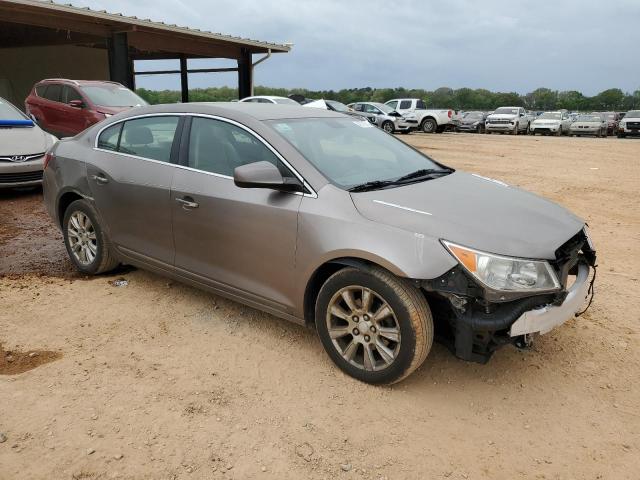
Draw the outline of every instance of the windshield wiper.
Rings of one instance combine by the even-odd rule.
[[[444,168],[442,169],[421,169],[407,174],[398,178],[393,182],[398,183],[402,183],[407,181],[416,179],[424,177],[428,177],[439,174],[445,175],[453,172],[454,169]]]
[[[362,192],[366,191],[380,189],[392,185],[396,184],[396,181],[392,180],[375,180],[373,181],[365,182],[365,183],[354,186],[348,189],[349,192]]]

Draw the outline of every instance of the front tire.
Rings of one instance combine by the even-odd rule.
[[[518,135],[519,131],[519,125],[517,122],[512,132],[512,135]]]
[[[113,270],[119,263],[113,254],[111,244],[108,236],[99,223],[99,215],[91,203],[83,198],[71,203],[66,210],[63,219],[63,233],[65,245],[70,258],[75,267],[84,274],[95,275]]]
[[[387,133],[392,134],[394,131],[394,127],[393,123],[389,121],[385,121],[382,125],[382,129]]]
[[[334,363],[347,374],[361,381],[372,384],[392,384],[404,379],[423,363],[433,344],[433,323],[431,312],[424,296],[415,286],[379,267],[375,267],[365,270],[347,267],[332,275],[321,288],[316,303],[316,327],[323,346]]]

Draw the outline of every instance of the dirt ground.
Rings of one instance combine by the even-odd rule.
[[[451,134],[433,135],[414,134],[400,137],[451,166],[485,175],[537,192],[568,207],[589,222],[599,258],[596,298],[589,313],[538,339],[530,351],[502,348],[486,366],[460,361],[436,344],[424,365],[399,386],[374,388],[345,376],[328,360],[314,332],[240,305],[142,271],[126,270],[110,276],[87,279],[72,273],[59,235],[43,212],[39,193],[0,193],[0,349],[23,358],[33,352],[47,352],[47,363],[35,360],[24,374],[8,367],[0,374],[0,479],[441,479],[639,479],[640,463],[640,140]],[[113,286],[113,280],[125,278],[129,285]]]

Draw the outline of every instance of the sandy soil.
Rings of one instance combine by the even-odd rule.
[[[124,271],[112,276],[84,279],[71,273],[59,235],[42,213],[38,193],[1,195],[0,213],[0,341],[8,352],[53,351],[60,358],[18,375],[0,375],[0,479],[363,479],[637,479],[640,468],[640,216],[640,140],[414,134],[401,137],[449,165],[519,185],[559,202],[589,220],[600,258],[596,298],[589,313],[538,339],[532,351],[504,348],[485,366],[457,360],[437,344],[423,366],[403,383],[391,388],[370,387],[345,376],[330,363],[313,331],[142,271]],[[118,288],[110,281],[122,277],[129,283]]]

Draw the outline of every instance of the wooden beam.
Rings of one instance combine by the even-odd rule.
[[[12,5],[8,4],[0,3],[0,17],[5,22],[37,26],[66,31],[97,35],[103,37],[110,37],[112,29],[108,26],[97,22],[92,22],[80,20],[70,15],[61,15],[51,12],[45,14],[32,11],[22,11]]]
[[[225,58],[236,59],[241,56],[240,48],[236,46],[216,44],[212,42],[196,40],[190,37],[183,37],[174,34],[170,35],[138,30],[128,34],[129,41],[129,45],[142,52],[175,52],[177,56],[181,54],[188,56],[196,56],[214,58]]]

